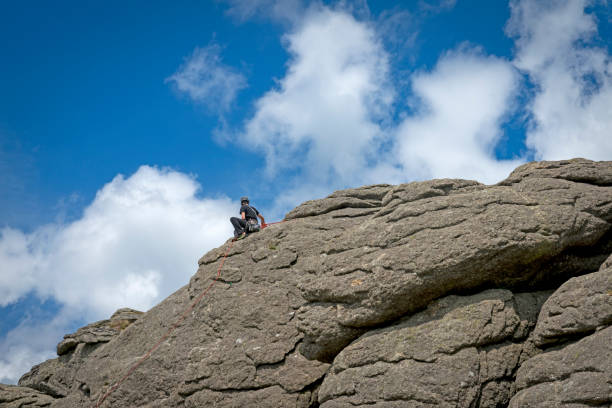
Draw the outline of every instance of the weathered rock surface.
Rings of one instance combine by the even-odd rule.
[[[539,407],[575,407],[612,406],[612,327],[608,327],[559,350],[541,354],[529,360],[521,366],[518,372],[516,382],[518,394],[511,399],[510,408]]]
[[[612,255],[601,265],[600,270],[606,269],[612,267]]]
[[[592,332],[599,328],[606,327],[612,323],[612,266],[605,266],[597,272],[573,278],[564,283],[545,304],[541,312],[534,334],[535,345],[542,346],[548,343],[560,341],[565,338]]]
[[[535,324],[540,306],[550,293],[544,292],[514,295],[508,290],[489,290],[473,296],[450,296],[434,302],[425,310],[394,325],[368,333],[344,349],[336,358],[319,391],[319,399],[322,408],[365,406],[375,404],[382,406],[457,407],[494,407],[507,405],[513,392],[513,376],[519,365],[533,350],[518,342],[525,339]]]
[[[87,386],[75,379],[75,373],[93,351],[101,345],[110,341],[141,316],[143,312],[127,308],[117,310],[109,319],[93,323],[79,329],[75,333],[65,335],[63,340],[58,344],[57,349],[58,358],[52,359],[35,366],[19,380],[19,385],[23,387],[30,387],[57,398],[67,396],[72,389],[79,389],[83,392],[87,392]]]
[[[573,274],[595,270],[608,255],[610,247],[588,260],[581,258],[580,250],[572,253],[571,249],[593,246],[609,231],[612,218],[612,188],[608,187],[610,162],[598,163],[576,160],[564,162],[528,164],[517,169],[506,182],[490,187],[462,180],[440,180],[389,187],[383,196],[380,185],[373,188],[376,194],[367,189],[359,194],[348,192],[351,196],[342,209],[340,193],[319,201],[306,203],[288,215],[291,220],[306,216],[309,223],[321,218],[328,220],[340,217],[351,217],[353,227],[340,232],[317,253],[303,259],[294,269],[300,269],[302,294],[309,302],[298,311],[299,327],[306,335],[301,351],[309,357],[328,360],[368,327],[379,325],[415,311],[450,291],[469,290],[484,287],[501,287],[516,288],[565,279]],[[584,176],[583,164],[587,166],[590,177]],[[353,218],[367,210],[367,216]],[[568,258],[557,263],[561,254]],[[585,184],[594,178],[598,184]]]
[[[562,179],[579,183],[583,183],[608,187],[612,186],[612,167],[610,167],[609,162],[595,162],[583,159],[575,159],[570,160],[547,162],[533,162],[519,167],[505,180],[499,184],[505,185],[509,185],[530,177],[541,177]]]
[[[606,385],[610,382],[605,360],[583,364],[570,359],[589,346],[591,355],[609,353],[609,266],[612,249],[612,163],[578,160],[532,163],[519,167],[508,179],[493,187],[466,180],[435,180],[396,186],[378,185],[336,192],[325,199],[306,202],[289,213],[284,224],[275,225],[234,244],[229,250],[218,282],[168,338],[105,400],[101,407],[350,407],[370,404],[379,407],[430,407],[576,406],[605,404]],[[161,339],[183,311],[212,283],[230,242],[202,257],[198,271],[188,284],[110,338],[103,329],[85,328],[66,338],[58,349],[62,356],[36,367],[19,382],[54,396],[52,407],[92,406]],[[557,386],[565,390],[547,400],[542,396]]]
[[[57,354],[61,356],[68,353],[76,348],[80,344],[84,345],[108,342],[122,330],[139,318],[144,313],[128,308],[118,309],[109,319],[96,322],[81,328],[72,334],[65,335],[63,340],[57,346]]]
[[[30,388],[26,387],[22,387],[0,384],[0,407],[5,408],[22,408],[26,407],[30,408],[45,407],[50,407],[55,398]]]
[[[546,302],[542,308],[534,334],[534,342],[540,346],[575,339],[580,336],[586,336],[573,343],[562,344],[560,348],[534,357],[521,366],[517,374],[516,385],[519,392],[511,401],[510,407],[577,407],[612,406],[612,315],[612,266],[609,257],[597,272],[571,279],[561,286]]]

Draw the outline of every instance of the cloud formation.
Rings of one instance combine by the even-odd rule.
[[[465,46],[442,56],[433,70],[414,74],[412,79],[415,113],[404,120],[399,126],[396,137],[396,157],[407,178],[419,179],[442,178],[462,178],[475,179],[487,183],[493,183],[505,178],[522,160],[496,160],[494,150],[503,133],[501,126],[506,115],[511,112],[516,92],[519,86],[519,77],[509,61],[483,54],[480,50]]]
[[[169,77],[165,81],[173,84],[177,91],[187,94],[194,102],[204,104],[212,113],[222,113],[229,110],[239,91],[247,87],[247,79],[233,68],[223,63],[221,56],[221,47],[215,44],[202,48],[196,47],[191,56],[187,58],[175,73]]]
[[[41,327],[34,323],[21,325],[0,342],[0,378],[15,378],[16,367],[28,367],[49,350],[53,350],[71,317],[77,316],[89,322],[109,317],[117,308],[124,307],[146,310],[186,283],[196,270],[198,258],[212,248],[219,245],[233,234],[228,218],[236,211],[237,204],[226,198],[198,198],[199,185],[192,177],[172,170],[143,166],[129,178],[119,175],[97,192],[95,199],[85,210],[81,218],[69,224],[44,226],[29,234],[10,228],[0,229],[0,263],[3,269],[0,275],[0,305],[5,306],[32,292],[41,299],[52,298],[64,307],[52,324]],[[44,329],[51,334],[44,339],[44,347],[23,336],[24,331]],[[21,338],[23,343],[14,342],[15,338]]]
[[[413,73],[411,80],[413,97],[408,101],[397,101],[399,90],[392,80],[389,56],[384,47],[379,27],[367,21],[360,21],[344,10],[322,7],[311,11],[298,28],[284,37],[291,56],[286,75],[278,83],[278,87],[269,91],[255,102],[256,112],[246,123],[241,141],[265,153],[268,176],[273,178],[288,173],[296,175],[276,204],[279,212],[315,195],[324,195],[337,188],[384,182],[396,183],[432,177],[463,177],[493,183],[503,179],[522,159],[500,161],[495,158],[495,147],[503,135],[502,123],[514,108],[514,100],[520,85],[520,77],[509,61],[486,55],[476,47],[465,45],[443,55],[432,71]],[[412,113],[400,115],[404,118],[395,122],[392,116],[398,107],[404,111],[406,102]],[[409,14],[401,13],[399,18],[410,18]]]
[[[223,242],[232,233],[228,218],[233,211],[232,201],[226,198],[201,199],[196,196],[199,186],[193,178],[172,170],[143,166],[129,178],[119,175],[98,192],[95,199],[85,210],[82,218],[70,224],[45,226],[29,234],[10,228],[3,228],[0,233],[0,264],[5,265],[7,273],[2,274],[0,298],[3,306],[34,290],[41,298],[50,296],[67,306],[82,307],[91,318],[109,315],[122,305],[145,310],[188,280],[197,267],[197,260],[205,251]]]
[[[606,49],[595,46],[593,41],[597,35],[597,18],[585,10],[592,2],[584,0],[548,0],[539,2],[525,1],[511,1],[512,16],[507,26],[507,33],[516,39],[517,51],[514,65],[527,74],[536,87],[536,93],[528,108],[531,115],[531,127],[528,132],[526,143],[535,153],[536,159],[556,160],[574,157],[584,157],[596,160],[609,160],[612,156],[612,61]]]
[[[61,313],[48,322],[40,323],[25,319],[15,328],[8,333],[4,338],[0,339],[0,383],[13,384],[24,374],[30,370],[32,366],[48,359],[56,357],[55,346],[66,332],[66,328],[69,322],[65,314]]]
[[[595,16],[586,12],[587,0],[551,0],[536,2],[515,0],[510,3],[512,15],[506,33],[516,39],[516,56],[511,60],[485,54],[477,45],[463,44],[456,49],[443,52],[434,68],[428,71],[416,71],[411,74],[408,101],[397,100],[395,96],[405,94],[404,84],[393,83],[391,61],[382,39],[397,31],[373,24],[370,17],[364,21],[342,8],[314,7],[284,39],[291,56],[285,77],[255,103],[256,113],[246,123],[242,139],[264,152],[269,176],[292,174],[292,188],[282,199],[286,208],[298,203],[300,198],[312,198],[312,192],[325,194],[336,188],[379,182],[401,182],[424,178],[458,177],[493,183],[500,181],[514,168],[530,158],[552,160],[582,156],[593,159],[609,159],[612,155],[612,65],[607,51],[590,44],[598,31]],[[496,148],[504,138],[505,123],[514,115],[526,114],[530,116],[530,126],[526,131],[527,152],[505,161],[496,157]],[[455,1],[421,2],[421,8],[439,11],[454,7]],[[397,9],[397,15],[383,17],[392,21],[412,18],[409,13]],[[525,106],[519,98],[528,87],[534,96]],[[392,120],[395,113],[401,120]]]
[[[367,24],[359,22],[348,13],[323,8],[309,14],[300,27],[283,38],[291,55],[286,75],[279,81],[278,88],[269,91],[256,102],[256,114],[246,123],[242,141],[265,153],[268,174],[272,176],[283,170],[302,171],[306,179],[314,184],[337,185],[356,183],[363,179],[363,173],[369,171],[378,160],[379,148],[385,137],[382,125],[388,116],[395,93],[389,82],[389,64],[388,57],[373,28]]]

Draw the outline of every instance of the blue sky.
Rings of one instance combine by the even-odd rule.
[[[106,318],[118,307],[149,308],[186,283],[195,270],[198,257],[232,235],[228,217],[236,213],[238,197],[245,195],[273,221],[304,200],[322,197],[337,189],[375,183],[398,183],[440,177],[470,178],[489,184],[502,180],[516,165],[535,159],[553,160],[578,157],[609,161],[612,157],[612,9],[605,0],[486,1],[450,0],[388,1],[222,0],[165,2],[22,2],[1,4],[0,16],[0,316],[0,382],[15,382],[31,365],[51,357],[61,336],[90,321]]]

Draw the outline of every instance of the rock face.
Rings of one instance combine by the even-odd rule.
[[[123,381],[116,384],[163,336],[182,312],[212,283],[230,242],[204,255],[191,282],[145,314],[122,319],[133,324],[111,332],[109,323],[90,325],[65,338],[58,346],[59,358],[37,366],[20,380],[21,387],[3,387],[0,396],[37,395],[56,407],[95,406],[112,386],[116,387],[100,406],[105,407],[378,407],[569,407],[612,406],[612,256],[612,163],[577,160],[531,163],[519,167],[504,181],[491,187],[467,180],[437,180],[393,186],[377,185],[337,192],[324,199],[306,202],[287,214],[286,221],[233,244],[225,260],[219,281],[159,348]]]
[[[522,344],[535,324],[539,308],[550,293],[542,292],[513,295],[509,290],[488,290],[472,296],[448,296],[432,303],[424,310],[391,326],[368,333],[345,348],[337,357],[319,392],[319,400],[324,408],[359,406],[378,404],[391,407],[410,406],[437,407],[489,407],[506,406],[513,391],[513,376],[522,361],[533,352],[529,345]]]
[[[97,322],[86,326],[80,329],[76,332],[72,334],[65,335],[64,340],[59,343],[57,347],[57,353],[59,356],[68,354],[79,346],[83,347],[100,343],[105,343],[109,341],[120,332],[140,317],[144,313],[128,308],[124,308],[118,310],[112,315],[110,319]]]
[[[568,338],[585,335],[612,324],[612,266],[607,263],[597,272],[570,279],[562,285],[546,303],[543,308],[534,335],[536,345],[541,346]]]
[[[20,387],[0,384],[0,406],[4,408],[16,408],[29,407],[33,408],[44,407],[50,407],[55,399],[50,396],[27,387]]]
[[[460,180],[441,180],[390,187],[382,198],[366,190],[358,193],[344,191],[360,203],[337,211],[339,195],[317,202],[304,204],[288,215],[290,219],[309,215],[309,220],[347,216],[369,212],[369,216],[353,219],[354,227],[340,232],[336,238],[327,242],[321,252],[305,260],[300,289],[309,303],[299,311],[300,328],[305,334],[303,353],[309,357],[329,360],[367,328],[387,322],[424,307],[431,301],[451,291],[463,291],[486,287],[522,288],[562,280],[573,274],[595,270],[606,257],[600,256],[585,260],[586,252],[571,249],[594,246],[609,230],[612,206],[612,188],[600,186],[612,183],[612,177],[606,169],[597,180],[597,185],[570,181],[581,176],[584,171],[579,162],[531,164],[521,167],[500,185],[489,187]],[[559,166],[563,171],[554,172]]]
[[[536,406],[549,407],[557,406],[578,407],[609,406],[612,404],[612,327],[608,327],[563,348],[559,350],[548,352],[534,357],[521,366],[517,374],[516,385],[520,392],[512,398],[510,407],[532,407]]]
[[[64,340],[59,343],[57,347],[58,358],[47,361],[34,367],[19,380],[19,386],[30,387],[56,398],[66,397],[72,388],[77,388],[86,393],[88,389],[86,383],[81,383],[75,378],[75,373],[91,353],[103,344],[109,342],[128,326],[139,318],[144,313],[131,309],[126,308],[117,310],[108,320],[96,322],[79,329],[76,333],[64,335]]]
[[[519,392],[512,400],[511,407],[541,406],[546,407],[560,406],[577,407],[608,406],[612,405],[612,311],[612,266],[610,257],[597,272],[571,279],[560,287],[548,300],[542,308],[534,334],[535,343],[540,346],[553,342],[579,338],[579,340],[566,342],[559,349],[541,354],[529,360],[518,370],[516,384]]]

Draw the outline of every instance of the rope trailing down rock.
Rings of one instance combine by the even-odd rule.
[[[121,384],[127,380],[139,366],[145,362],[149,358],[186,318],[187,316],[212,288],[219,279],[221,275],[221,271],[226,258],[233,245],[233,241],[230,242],[218,268],[216,278],[211,283],[189,306],[180,316],[174,324],[170,328],[160,339],[140,360],[130,367],[130,368],[122,378],[110,388],[108,390],[99,400],[94,407],[99,408],[104,401],[115,391],[119,388]]]

